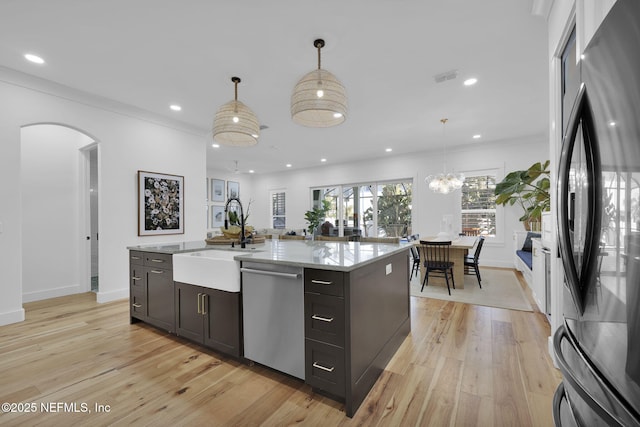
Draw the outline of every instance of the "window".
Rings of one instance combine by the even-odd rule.
[[[474,235],[492,236],[495,237],[496,233],[496,197],[494,193],[496,182],[496,178],[495,174],[484,174],[486,175],[467,176],[461,190],[461,228],[463,233]]]
[[[312,189],[312,207],[323,208],[323,202],[329,209],[325,218],[333,226],[329,233],[337,235],[344,235],[403,237],[411,233],[412,180],[380,183],[342,185],[316,189]]]
[[[283,191],[271,191],[271,207],[272,227],[276,229],[284,229],[286,226],[286,193]]]
[[[399,237],[403,237],[411,234],[411,215],[412,193],[412,182],[401,182],[399,183],[392,183],[378,184],[377,193],[377,216],[378,236]]]

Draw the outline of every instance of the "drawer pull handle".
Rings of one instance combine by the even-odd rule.
[[[152,262],[159,263],[163,263],[166,262],[162,259],[151,259]]]
[[[327,285],[331,285],[334,283],[331,281],[325,281],[312,279],[311,282],[315,284]]]
[[[136,256],[131,256],[131,259],[134,260],[140,260],[140,257]]]
[[[163,274],[163,271],[161,270],[151,270],[151,273],[159,274]]]
[[[319,364],[316,362],[314,362],[312,367],[323,370],[327,372],[333,372],[335,368],[336,367],[333,367],[329,368]]]
[[[133,276],[132,275],[132,280],[136,281],[141,280],[141,277]]]
[[[202,304],[201,302],[202,310],[201,314],[206,315],[208,311],[208,295],[204,293],[201,296]]]
[[[134,308],[140,308],[143,306],[140,304],[134,303],[132,304]]]
[[[198,293],[197,298],[197,314],[202,314],[202,293]]]
[[[316,315],[312,315],[312,319],[321,321],[330,323],[331,322],[335,319],[333,317],[329,318]]]

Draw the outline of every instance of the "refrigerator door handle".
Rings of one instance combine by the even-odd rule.
[[[595,270],[600,238],[599,231],[601,220],[601,167],[593,116],[585,84],[581,83],[571,114],[567,131],[564,137],[560,159],[558,175],[558,240],[560,252],[564,267],[567,285],[569,289],[576,308],[580,314],[584,314],[584,294],[587,287],[585,281],[592,280]],[[582,124],[582,133],[585,151],[588,183],[587,214],[585,236],[585,241],[581,271],[578,271],[573,255],[573,247],[569,231],[574,229],[573,217],[575,213],[574,201],[576,196],[569,192],[569,174],[571,166],[571,161],[580,124]]]
[[[589,363],[587,359],[580,349],[576,346],[575,341],[567,329],[566,325],[562,325],[555,333],[553,339],[553,345],[555,356],[563,376],[563,381],[568,383],[575,390],[582,400],[610,426],[625,426],[623,422],[612,414],[601,405],[574,375],[571,367],[564,357],[561,346],[562,339],[566,339],[584,364],[598,382],[601,382],[600,377],[595,371],[593,366]],[[613,394],[610,396],[615,399],[618,404],[622,406],[621,401]]]

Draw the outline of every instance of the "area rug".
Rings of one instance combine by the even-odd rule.
[[[447,288],[443,286],[425,286],[424,291],[420,291],[422,284],[420,277],[414,277],[411,281],[410,292],[412,296],[423,297],[494,307],[524,311],[533,311],[531,306],[514,272],[506,269],[485,269],[480,269],[482,280],[482,289],[479,288],[475,275],[465,275],[464,289],[451,289],[451,296],[448,295]]]

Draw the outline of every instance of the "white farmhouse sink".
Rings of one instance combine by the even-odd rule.
[[[240,292],[240,262],[234,260],[234,256],[250,254],[250,252],[229,251],[219,250],[208,250],[206,251],[192,252],[177,254],[173,254],[173,271],[174,281],[191,284],[224,291],[233,292]]]

